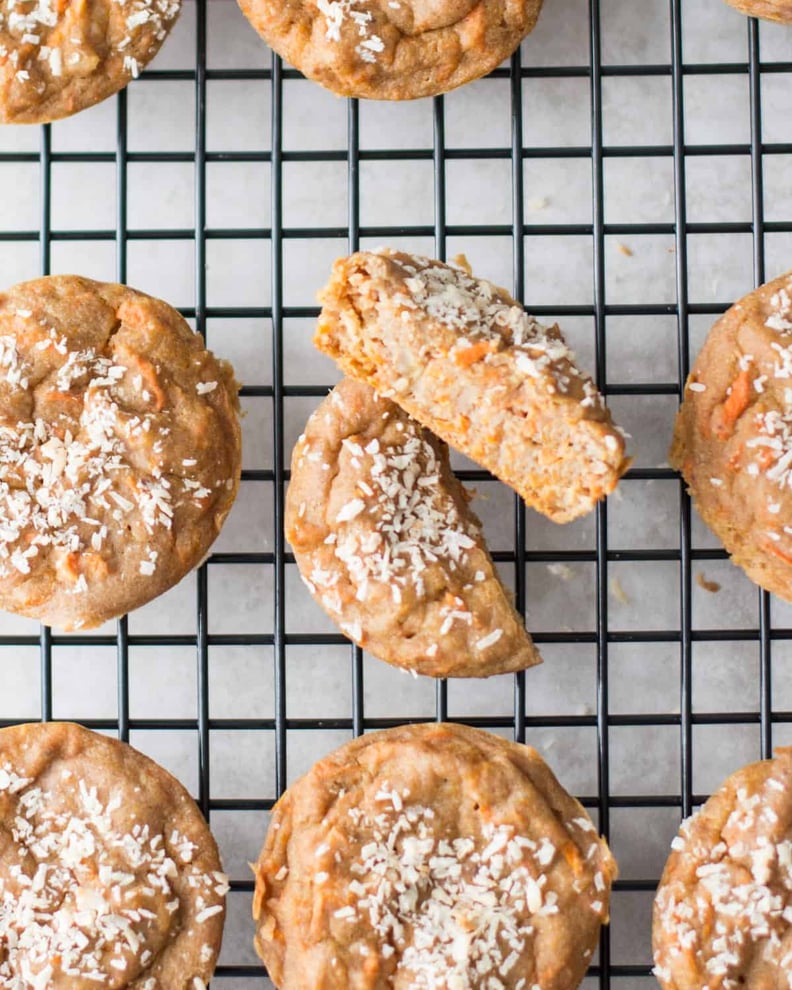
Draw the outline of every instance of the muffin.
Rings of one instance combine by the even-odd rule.
[[[180,13],[181,0],[14,0],[0,0],[0,123],[45,123],[66,117],[101,101],[125,87],[156,54]]]
[[[90,628],[148,602],[174,585],[205,556],[231,506],[239,483],[241,465],[238,390],[230,365],[215,358],[172,307],[130,288],[61,275],[23,283],[0,295],[0,607],[67,629]]]
[[[114,990],[203,990],[213,972],[222,939],[227,884],[214,841],[195,803],[173,777],[146,757],[124,744],[69,723],[37,723],[0,729],[0,987],[18,990],[102,986]]]
[[[664,990],[727,990],[734,987],[763,988],[787,986],[792,954],[792,749],[778,749],[775,758],[748,765],[730,776],[698,812],[683,824],[663,873],[654,906],[653,943],[656,975]]]
[[[568,522],[590,511],[599,500],[612,491],[628,466],[623,437],[590,378],[578,370],[557,326],[542,327],[504,290],[461,269],[387,248],[375,253],[362,252],[336,261],[330,282],[319,296],[323,305],[315,338],[317,348],[335,359],[346,374],[375,388],[444,440],[515,489],[528,504],[556,522]]]
[[[315,410],[294,450],[286,506],[286,532],[302,576],[314,597],[348,636],[380,659],[423,675],[480,677],[523,669],[541,661],[489,556],[479,521],[467,505],[471,496],[450,471],[447,447],[390,400],[378,397],[369,386],[345,378]]]
[[[543,0],[440,0],[429,5],[403,0],[238,0],[243,13],[268,45],[306,76],[341,96],[388,100],[404,100],[441,94],[489,73],[508,58],[535,26]]]
[[[596,944],[601,923],[607,919],[610,888],[616,873],[616,864],[581,805],[565,792],[536,751],[478,730],[456,725],[426,724],[395,728],[357,738],[320,762],[285,792],[275,809],[257,866],[253,914],[257,923],[256,946],[278,990],[364,990],[466,988],[470,990],[517,990],[537,986],[545,990],[571,990],[579,984]]]
[[[792,272],[743,297],[716,322],[692,368],[677,418],[669,461],[683,475],[700,515],[722,542],[734,560],[760,586],[790,601],[792,597],[792,489]]]
[[[792,0],[727,0],[732,6],[746,15],[784,23],[792,23]]]

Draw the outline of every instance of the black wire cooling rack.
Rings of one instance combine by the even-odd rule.
[[[117,717],[84,720],[86,725],[127,739],[143,732],[190,732],[197,747],[197,798],[206,816],[243,813],[260,814],[263,838],[267,812],[287,784],[294,733],[332,731],[351,735],[409,720],[366,704],[364,655],[349,646],[350,717],[293,717],[287,703],[287,680],[298,676],[287,663],[288,648],[338,649],[348,642],[338,634],[302,632],[287,621],[288,574],[295,564],[283,538],[283,501],[290,453],[285,444],[285,403],[294,398],[317,403],[327,387],[289,381],[284,371],[284,349],[295,320],[311,321],[317,309],[292,303],[284,288],[284,254],[289,241],[336,240],[339,255],[365,242],[430,238],[437,256],[444,259],[449,243],[492,237],[511,239],[514,295],[525,299],[526,244],[569,235],[587,239],[593,250],[593,304],[529,306],[538,317],[593,319],[597,384],[610,397],[679,397],[690,363],[689,323],[694,316],[716,317],[732,300],[698,303],[689,286],[688,240],[691,235],[748,235],[752,240],[752,279],[757,285],[765,280],[765,235],[792,233],[792,221],[765,221],[764,165],[773,156],[792,155],[792,141],[771,143],[762,138],[762,79],[792,74],[792,62],[761,60],[759,23],[746,19],[747,59],[728,63],[684,61],[683,0],[651,0],[669,10],[670,60],[659,64],[602,64],[602,9],[614,6],[607,0],[588,0],[572,30],[587,34],[587,64],[532,67],[517,54],[489,77],[509,86],[511,142],[501,147],[448,147],[446,141],[446,101],[432,101],[433,139],[423,147],[400,148],[397,133],[392,148],[361,148],[360,105],[346,103],[347,147],[333,150],[289,150],[284,141],[291,83],[301,77],[272,55],[268,69],[213,69],[207,61],[207,0],[196,0],[195,64],[189,69],[151,69],[134,86],[156,88],[168,80],[194,86],[194,150],[137,152],[128,148],[128,92],[115,98],[116,141],[114,150],[56,150],[50,126],[41,128],[39,150],[0,152],[0,164],[33,164],[40,173],[40,222],[37,230],[8,230],[0,217],[0,244],[38,243],[41,275],[51,272],[54,244],[87,240],[114,242],[117,280],[127,281],[129,247],[136,242],[185,241],[193,252],[195,299],[183,312],[201,332],[215,319],[268,321],[271,325],[271,384],[245,384],[242,399],[267,401],[271,410],[271,465],[244,470],[242,483],[255,493],[272,487],[272,548],[213,553],[194,578],[194,631],[183,634],[157,633],[119,620],[115,634],[61,636],[43,627],[39,635],[0,635],[0,652],[39,650],[40,718],[65,717],[53,679],[53,658],[61,646],[114,649],[117,684]],[[535,634],[539,645],[580,647],[596,654],[592,711],[552,715],[530,709],[530,674],[514,676],[512,711],[499,715],[457,717],[445,682],[435,684],[435,718],[453,718],[530,740],[542,730],[587,729],[596,751],[596,789],[579,795],[608,836],[613,813],[687,815],[706,795],[694,791],[694,728],[715,725],[724,736],[743,724],[759,729],[755,757],[770,755],[776,724],[792,722],[792,710],[774,709],[772,657],[780,642],[792,639],[792,630],[772,621],[770,596],[758,591],[757,621],[743,628],[699,628],[693,620],[693,566],[725,559],[720,549],[695,546],[691,506],[680,484],[677,545],[664,549],[621,549],[604,504],[597,511],[591,549],[529,549],[531,522],[518,498],[512,502],[513,548],[494,553],[500,565],[512,578],[518,608],[524,613],[534,587],[526,576],[532,565],[588,565],[594,569],[592,623],[578,632],[552,628]],[[606,237],[633,238],[658,234],[674,239],[675,303],[615,304],[608,301]],[[361,166],[378,160],[432,163],[433,221],[416,226],[371,226],[361,212]],[[675,317],[678,376],[669,381],[614,383],[608,377],[607,328],[614,317]],[[672,143],[609,144],[603,138],[603,87],[614,78],[661,78],[670,83]],[[673,169],[673,218],[670,222],[607,223],[605,207],[605,162],[619,158],[669,160]],[[207,146],[207,87],[215,82],[269,83],[271,130],[268,150],[214,151]],[[618,563],[664,564],[678,569],[678,622],[667,628],[612,629],[611,569]],[[590,100],[590,144],[525,146],[523,103],[534,80],[581,80]],[[141,229],[128,205],[128,170],[138,163],[183,163],[194,169],[194,227]],[[693,77],[747,77],[750,107],[750,141],[700,144],[686,128],[684,88]],[[52,210],[53,169],[64,163],[103,163],[115,168],[116,215],[113,229],[54,229]],[[689,222],[685,168],[702,156],[733,156],[750,162],[752,218],[736,222]],[[175,650],[192,651],[198,699],[195,718],[130,716],[131,653],[141,648],[166,669]],[[722,644],[725,651],[746,640],[758,647],[758,703],[746,712],[743,704],[699,711],[694,704],[694,644]],[[679,735],[672,758],[678,787],[655,793],[611,793],[611,741],[614,730],[664,728]],[[526,224],[526,162],[578,159],[590,173],[592,211],[590,223]],[[608,662],[616,649],[629,648],[639,658],[655,644],[666,644],[679,658],[666,677],[677,680],[678,711],[611,710]],[[257,717],[216,717],[210,713],[210,651],[238,647],[261,647],[261,663],[272,665],[272,706]],[[209,227],[207,166],[230,162],[266,163],[271,174],[270,224],[265,227]],[[348,221],[344,226],[295,227],[286,225],[283,206],[284,168],[291,163],[338,164],[347,171]],[[448,224],[446,177],[450,162],[483,160],[509,163],[512,223]],[[272,591],[272,627],[259,632],[213,632],[209,619],[212,568],[263,566]],[[230,241],[269,242],[270,269],[259,272],[268,306],[214,306],[207,291],[207,246]],[[260,733],[271,745],[261,757],[274,763],[271,791],[229,799],[209,757],[217,733]],[[611,933],[606,930],[589,977],[602,985],[647,982],[651,964],[644,945],[631,960],[611,958]],[[234,941],[221,960],[216,983],[222,986],[260,985],[264,973]],[[647,904],[657,881],[656,869],[639,865],[616,884],[613,931],[619,922],[618,898],[638,893]],[[241,874],[233,876],[232,895],[242,940],[253,932],[244,920],[253,884]],[[631,469],[622,486],[638,481],[679,482],[669,468],[644,466]],[[486,473],[466,469],[464,479],[484,485]]]

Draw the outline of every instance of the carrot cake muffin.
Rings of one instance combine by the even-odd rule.
[[[127,85],[156,54],[180,12],[180,0],[0,0],[0,123],[43,123],[63,118],[103,100]]]
[[[669,857],[654,904],[653,942],[657,976],[664,990],[732,990],[737,987],[766,988],[787,986],[792,961],[792,748],[777,749],[775,758],[751,764],[733,773],[696,815],[684,822]]]
[[[556,522],[566,522],[590,511],[597,501],[612,491],[628,466],[623,439],[592,380],[578,370],[557,326],[542,327],[504,290],[461,269],[387,248],[375,253],[362,252],[336,261],[330,282],[319,296],[323,306],[315,339],[317,348],[335,358],[344,372],[392,398],[422,424],[515,489],[528,504]]]
[[[534,29],[543,0],[439,0],[430,4],[408,0],[238,0],[244,14],[268,45],[308,77],[341,96],[395,100],[404,100],[440,94],[488,74],[513,53],[524,37]]]
[[[215,843],[195,803],[181,785],[163,769],[127,745],[68,723],[39,723],[0,729],[0,989],[5,990],[105,987],[109,990],[204,990],[214,970],[223,932],[227,880],[222,872]]]
[[[608,910],[610,889],[617,867],[582,806],[567,794],[536,751],[478,730],[456,725],[426,724],[395,728],[357,738],[320,762],[288,789],[274,809],[266,840],[255,869],[254,917],[257,923],[256,946],[278,990],[396,990],[462,990],[573,990],[583,977]]]
[[[484,676],[523,669],[541,661],[487,551],[479,521],[467,505],[471,496],[451,472],[446,445],[389,400],[377,397],[371,387],[345,378],[314,412],[294,450],[286,507],[286,535],[309,591],[348,636],[376,656],[398,666],[433,676]]]
[[[757,17],[784,23],[792,23],[792,0],[726,0],[733,6],[748,16]]]
[[[205,349],[203,341],[169,305],[123,286],[104,284],[73,276],[59,276],[23,283],[0,295],[0,607],[67,629],[90,627],[144,604],[179,581],[206,554],[234,500],[240,476],[240,433],[237,391],[232,369]]]
[[[671,464],[682,473],[701,516],[752,580],[764,588],[792,601],[792,272],[741,298],[712,328],[688,378],[669,457]]]

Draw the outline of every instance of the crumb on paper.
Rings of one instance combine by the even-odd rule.
[[[716,593],[721,590],[721,586],[718,582],[707,579],[703,572],[700,571],[696,573],[695,580],[699,587],[708,592],[712,593]]]
[[[630,599],[624,589],[620,581],[617,577],[611,577],[609,583],[611,593],[616,600],[622,604],[626,605],[630,603]]]
[[[616,243],[617,248],[621,254],[627,257],[632,257],[634,253],[632,249],[623,243],[618,241]]]
[[[550,202],[548,198],[543,196],[528,199],[527,204],[528,210],[531,212],[538,212],[547,208]]]
[[[461,253],[454,256],[451,263],[456,267],[463,270],[470,276],[473,274],[471,266],[465,254]]]
[[[575,575],[575,573],[571,567],[563,563],[556,562],[547,565],[548,571],[554,576],[559,578],[564,581],[569,581],[573,579]]]

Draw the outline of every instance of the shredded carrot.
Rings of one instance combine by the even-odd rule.
[[[365,959],[363,965],[365,975],[370,978],[376,977],[380,971],[380,960],[378,956],[370,953]]]
[[[578,850],[574,843],[568,842],[562,848],[562,854],[572,869],[575,875],[579,875],[582,870],[582,859]]]
[[[468,347],[454,351],[454,361],[458,366],[467,367],[479,361],[492,351],[491,341],[481,341]]]
[[[712,418],[712,431],[718,439],[724,440],[731,436],[736,422],[748,406],[750,402],[751,392],[750,393],[751,380],[747,369],[741,371],[732,383],[731,391],[724,402],[714,411]]]
[[[784,562],[784,563],[792,565],[792,556],[791,556],[780,549],[777,544],[771,541],[767,541],[764,545],[764,549]]]
[[[165,394],[160,386],[155,368],[152,363],[138,354],[133,352],[123,344],[116,343],[115,348],[115,359],[121,358],[133,376],[140,375],[142,380],[141,391],[147,391],[153,400],[155,411],[160,412],[165,406]]]

